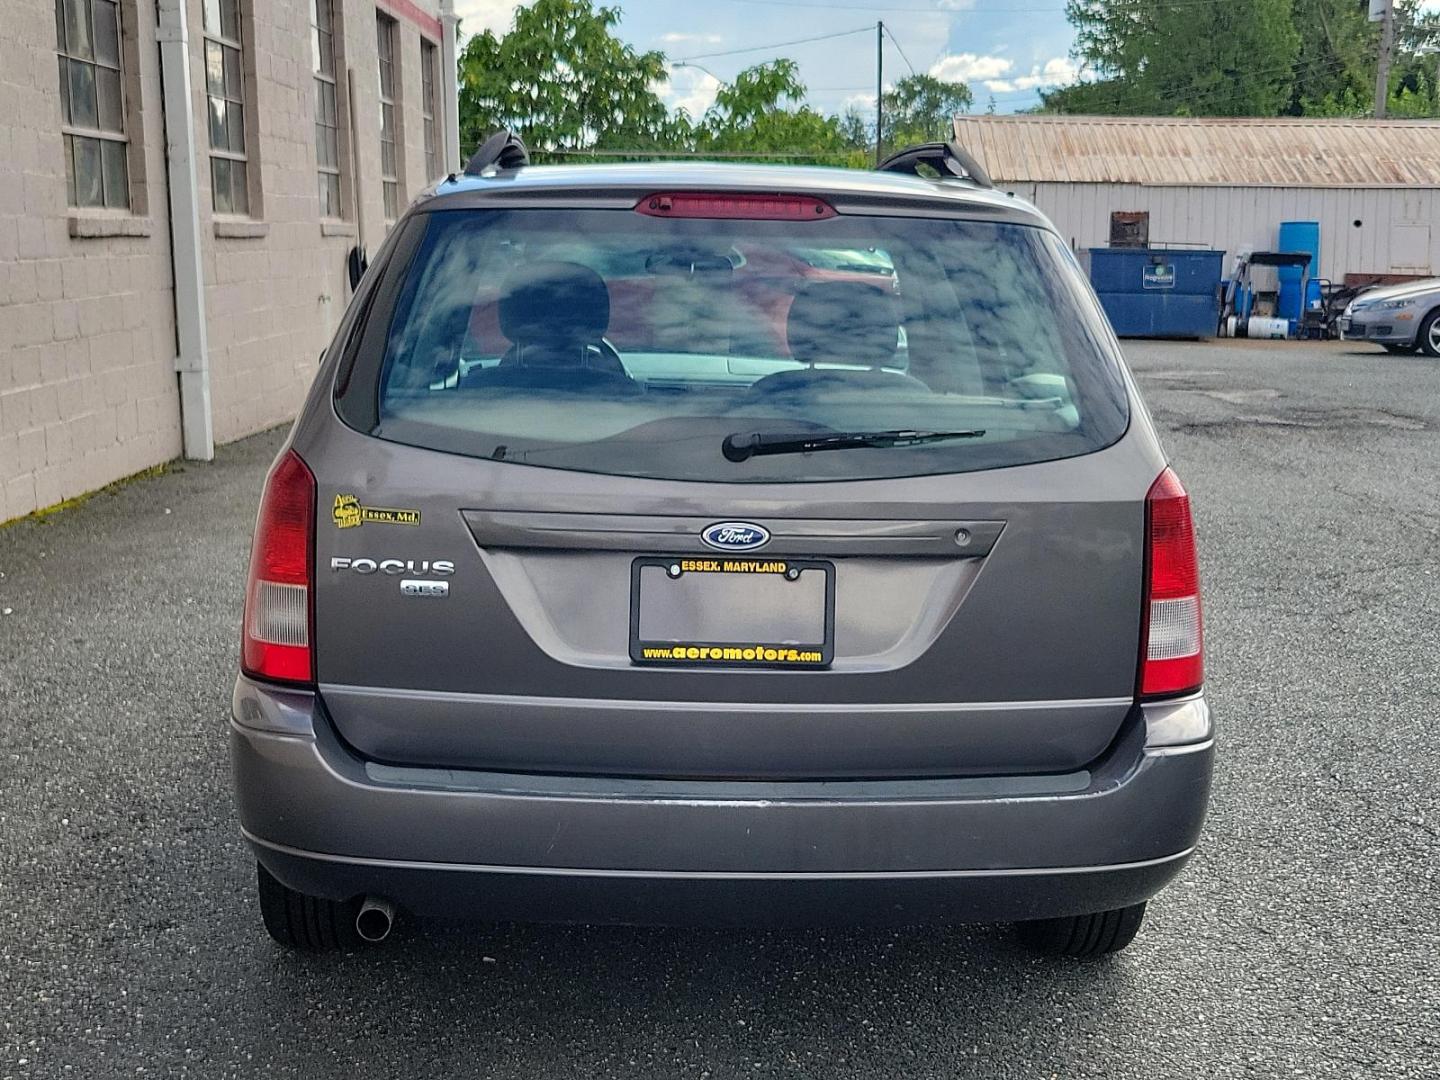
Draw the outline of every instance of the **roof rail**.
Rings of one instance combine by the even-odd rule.
[[[896,152],[876,166],[876,170],[919,175],[919,166],[927,166],[939,173],[941,178],[958,178],[967,180],[979,187],[991,189],[995,186],[987,172],[964,147],[953,139],[945,142],[932,142],[908,147]]]
[[[488,137],[466,164],[463,174],[471,176],[481,175],[487,168],[494,167],[500,170],[517,169],[530,163],[528,151],[523,141],[511,129],[503,128]]]

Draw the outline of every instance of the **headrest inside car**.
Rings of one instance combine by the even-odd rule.
[[[609,292],[602,278],[594,271],[578,263],[541,261],[516,269],[505,283],[499,303],[498,313],[501,332],[511,342],[519,344],[549,344],[592,343],[602,338],[609,326],[610,314]]]

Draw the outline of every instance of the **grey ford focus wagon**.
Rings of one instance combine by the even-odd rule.
[[[1114,952],[1136,936],[1148,900],[1179,872],[1196,845],[1208,799],[1214,740],[1203,684],[1201,609],[1191,511],[1096,301],[1063,240],[1034,208],[997,190],[960,146],[933,144],[902,152],[876,172],[742,165],[530,167],[517,140],[501,137],[405,212],[362,277],[293,431],[267,478],[254,537],[230,736],[240,821],[258,861],[260,907],[270,935],[293,948],[323,949],[383,939],[399,913],[654,924],[1013,922],[1033,946],[1073,956]]]

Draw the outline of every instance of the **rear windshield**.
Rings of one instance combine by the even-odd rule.
[[[919,475],[1011,466],[1084,454],[1112,444],[1127,427],[1127,403],[1116,359],[1071,254],[1051,232],[1025,225],[957,219],[842,215],[816,221],[672,220],[614,209],[435,210],[410,227],[424,230],[391,307],[377,306],[370,318],[386,320],[382,361],[346,385],[345,395],[373,395],[362,410],[341,408],[382,439],[520,465],[634,476],[728,482],[794,482]]]

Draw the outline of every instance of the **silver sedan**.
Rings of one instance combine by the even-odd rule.
[[[1389,351],[1399,353],[1420,352],[1427,356],[1440,358],[1440,277],[1374,289],[1359,296],[1347,307],[1340,320],[1340,331],[1346,340],[1366,341],[1381,345]]]

